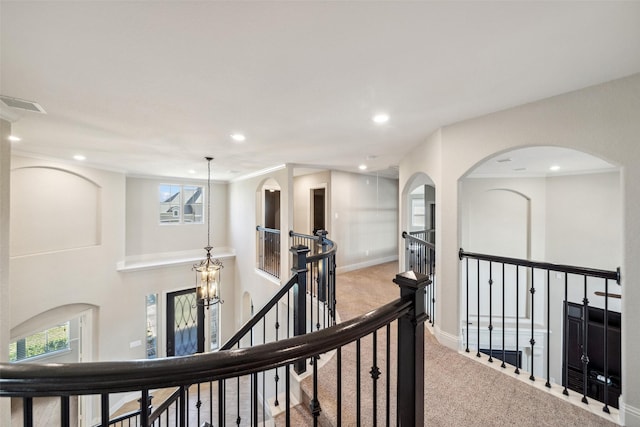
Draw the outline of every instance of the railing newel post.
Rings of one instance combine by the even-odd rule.
[[[294,289],[294,336],[297,336],[306,334],[306,309],[307,271],[307,255],[310,251],[309,248],[303,245],[296,245],[289,250],[293,255],[293,265],[292,272],[297,275],[297,285]],[[294,370],[298,375],[306,371],[306,360],[302,359],[294,362]]]
[[[400,288],[401,297],[412,298],[413,308],[408,314],[401,316],[398,320],[398,353],[397,406],[397,425],[402,426],[411,426],[424,425],[424,323],[426,319],[424,290],[431,282],[427,275],[412,271],[397,274],[394,281]]]

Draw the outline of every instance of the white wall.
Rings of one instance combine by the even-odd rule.
[[[62,204],[66,198],[73,199],[77,185],[84,194],[86,180],[94,184],[100,197],[98,211],[94,212],[98,219],[89,223],[100,226],[99,230],[91,229],[86,222],[79,221],[73,216],[46,216],[46,206],[34,217],[19,209],[23,204],[11,208],[11,218],[18,217],[40,222],[39,227],[33,227],[30,221],[11,221],[11,232],[30,242],[26,244],[13,243],[11,247],[42,247],[40,242],[52,243],[45,234],[48,229],[64,228],[68,233],[96,233],[102,236],[98,244],[86,246],[82,240],[65,239],[58,247],[50,244],[48,252],[11,254],[11,328],[50,310],[70,304],[87,304],[98,307],[100,332],[95,339],[102,359],[127,358],[128,351],[123,351],[122,346],[128,347],[127,343],[121,345],[116,335],[108,332],[122,324],[121,306],[126,289],[122,288],[115,266],[116,262],[124,257],[124,210],[123,205],[125,185],[124,175],[84,167],[78,164],[69,164],[14,156],[12,160],[12,173],[32,175],[32,179],[21,179],[12,184],[11,193],[18,195],[38,194],[34,190],[43,184],[41,171],[55,171],[47,175],[47,187]],[[72,174],[83,179],[70,180],[66,178]],[[34,280],[37,287],[37,298],[34,298]]]
[[[331,199],[330,195],[331,187],[331,173],[327,171],[320,172],[294,177],[294,195],[293,199],[294,211],[294,225],[293,230],[299,233],[308,234],[312,234],[311,217],[311,190],[318,188],[325,188],[325,209],[327,214],[326,223],[326,228],[329,228],[330,220],[329,215],[331,211]],[[327,230],[329,233],[329,238],[332,238],[331,230]]]
[[[338,272],[346,271],[397,259],[398,247],[397,233],[398,227],[398,182],[393,179],[336,171],[331,171],[331,201],[330,222],[331,238],[338,243],[337,264]]]
[[[640,359],[634,356],[640,352],[640,342],[636,338],[632,325],[640,323],[640,312],[634,308],[640,303],[640,288],[632,285],[640,280],[640,240],[640,185],[640,110],[640,74],[622,79],[444,127],[407,155],[400,164],[400,187],[404,188],[407,181],[414,173],[423,172],[430,176],[436,184],[438,258],[441,262],[436,271],[439,283],[460,284],[460,262],[457,256],[458,247],[461,243],[460,228],[459,180],[477,164],[494,155],[516,148],[537,145],[557,145],[593,154],[621,167],[621,189],[622,235],[621,262],[624,297],[622,302],[623,318],[623,401],[629,407],[622,412],[630,425],[640,425],[640,380],[632,373],[640,371]],[[459,285],[441,286],[438,304],[437,332],[442,341],[456,348],[459,333]]]
[[[257,312],[266,303],[277,290],[281,282],[286,283],[291,276],[290,269],[290,259],[288,231],[292,228],[293,211],[291,202],[293,189],[292,167],[283,167],[277,170],[233,181],[229,184],[229,220],[228,224],[230,241],[230,245],[235,249],[236,255],[234,296],[235,300],[235,313],[242,313],[243,294],[248,291]],[[281,281],[269,278],[257,271],[256,245],[257,241],[256,227],[261,219],[262,208],[261,204],[263,200],[262,191],[263,184],[270,179],[274,179],[280,189],[280,221],[282,233],[281,238]],[[234,317],[236,331],[241,325],[241,319],[239,315]]]
[[[175,179],[132,178],[128,176],[126,183],[126,255],[131,256],[168,252],[176,252],[206,247],[207,226],[206,220],[206,181]],[[159,184],[188,184],[201,185],[205,187],[205,222],[201,224],[160,224],[158,214],[158,190]],[[211,242],[213,247],[228,247],[228,229],[227,225],[228,199],[228,184],[212,182],[211,189]]]
[[[9,259],[10,253],[9,245],[10,237],[9,217],[10,211],[10,179],[11,157],[11,143],[8,138],[11,133],[11,123],[0,116],[0,348],[8,349],[10,341],[11,310],[10,291],[10,278],[9,273],[10,263]],[[0,399],[0,425],[9,425],[11,416],[9,399]],[[0,363],[8,362],[8,352],[0,352]]]

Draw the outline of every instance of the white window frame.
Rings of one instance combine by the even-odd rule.
[[[205,224],[205,186],[197,184],[160,183],[158,187],[158,209],[159,216],[158,220],[160,225],[174,225]],[[187,188],[193,196],[200,189],[200,194],[196,200],[201,200],[200,202],[189,204],[199,206],[200,210],[199,220],[185,221],[185,216],[191,214],[185,214],[185,206],[189,200],[184,200],[185,191]],[[164,188],[170,190],[163,193]],[[194,213],[194,219],[198,216]],[[168,219],[163,220],[163,216]]]

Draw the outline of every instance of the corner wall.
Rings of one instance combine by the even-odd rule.
[[[539,145],[555,145],[574,149],[595,155],[621,167],[621,207],[623,220],[622,233],[621,263],[624,298],[622,302],[623,318],[623,345],[622,352],[624,380],[622,398],[627,409],[622,411],[628,425],[640,425],[640,380],[635,373],[640,372],[640,360],[636,356],[640,351],[640,345],[632,325],[640,324],[640,311],[635,309],[640,303],[640,287],[633,285],[640,281],[640,210],[640,132],[640,75],[636,75],[444,127],[437,133],[407,155],[400,166],[400,188],[404,187],[408,178],[418,171],[426,172],[436,183],[438,257],[441,261],[436,273],[441,288],[437,320],[444,335],[457,338],[460,334],[459,283],[460,262],[456,254],[461,243],[460,228],[459,180],[473,167],[487,158],[515,148]],[[436,153],[436,167],[428,153]]]

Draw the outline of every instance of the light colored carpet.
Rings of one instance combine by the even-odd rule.
[[[588,411],[465,356],[443,346],[427,330],[425,337],[425,424],[431,426],[581,426],[615,426],[615,424]],[[365,313],[399,297],[399,287],[391,282],[397,272],[397,263],[390,263],[339,275],[337,282],[337,309],[343,321]],[[342,426],[356,426],[356,380],[355,343],[342,349]],[[320,425],[336,425],[336,385],[337,371],[334,357],[321,368],[319,375],[319,398],[323,411],[320,420]],[[362,356],[361,369],[361,424],[367,426],[374,425],[372,398],[373,381],[369,372],[372,366],[372,337],[367,337],[361,341]],[[382,373],[378,381],[377,424],[384,425],[386,413],[385,403],[386,371],[384,353],[386,346],[386,330],[378,331],[378,365]],[[391,326],[391,404],[390,413],[391,425],[395,425],[395,414],[396,324]],[[308,378],[303,383],[304,390],[310,397],[312,393],[312,379]],[[603,407],[600,403],[592,401],[591,406]]]

